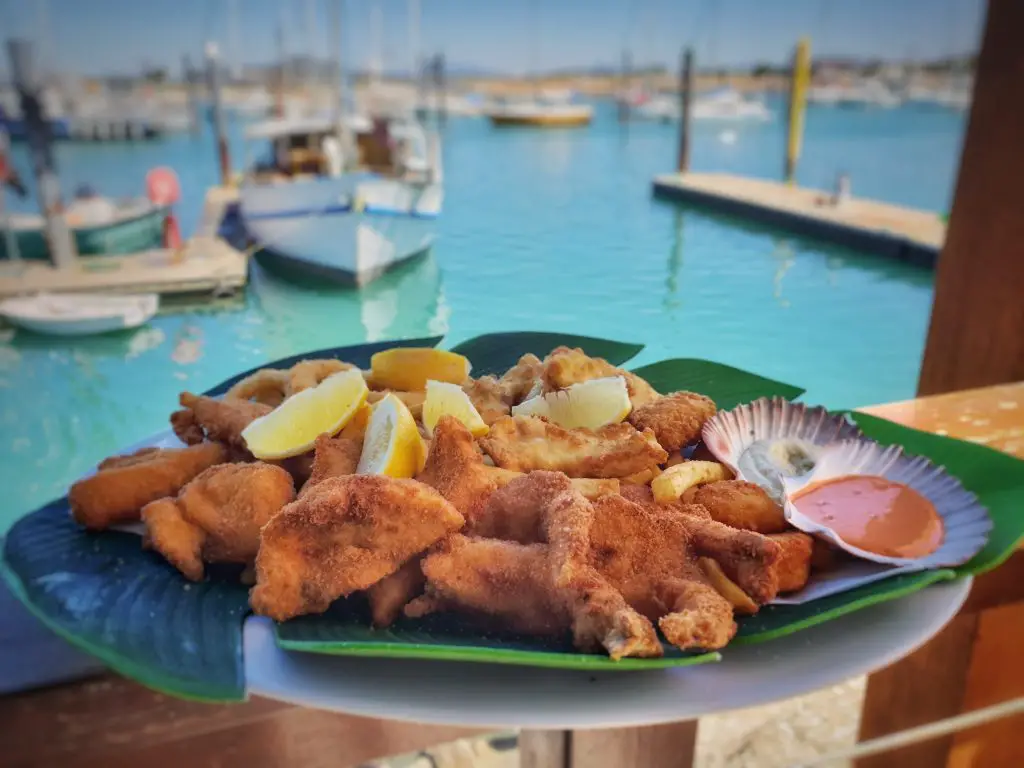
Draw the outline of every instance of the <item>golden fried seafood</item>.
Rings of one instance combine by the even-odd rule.
[[[675,452],[698,440],[705,422],[716,414],[717,410],[713,401],[705,396],[690,392],[676,392],[653,400],[633,409],[628,421],[640,430],[651,429],[660,445],[668,452]]]
[[[362,451],[362,441],[339,437],[333,438],[326,434],[322,434],[315,440],[312,470],[306,483],[302,488],[301,495],[306,493],[319,483],[328,478],[355,474]]]
[[[289,369],[287,385],[285,390],[286,398],[315,386],[331,375],[356,368],[354,365],[334,359],[311,359],[298,362]]]
[[[171,414],[171,422],[174,432],[186,444],[197,444],[207,439],[247,452],[245,441],[241,435],[245,428],[256,419],[271,412],[272,407],[261,403],[242,400],[219,400],[209,397],[183,392],[178,399],[184,408]]]
[[[445,415],[438,421],[423,469],[415,478],[436,489],[469,520],[477,517],[493,492],[524,474],[517,472],[487,465],[470,431],[454,416]],[[619,490],[618,479],[573,478],[572,485],[587,498]]]
[[[407,561],[464,524],[463,516],[435,490],[417,481],[376,475],[352,475],[325,479],[293,503],[286,506],[263,528],[256,563],[257,582],[249,597],[254,612],[282,621],[299,615],[324,612],[334,600],[368,588],[395,572]]]
[[[778,591],[781,593],[798,591],[806,585],[810,577],[812,554],[815,539],[805,533],[794,531],[784,533],[774,534],[768,537],[780,546],[780,554],[776,567],[778,578]]]
[[[422,410],[426,395],[424,391],[416,391],[410,392],[386,390],[371,391],[367,398],[367,403],[372,405],[385,397],[389,394],[393,394],[406,405],[414,418],[418,420],[422,418]]]
[[[629,424],[611,424],[596,430],[582,428],[566,429],[537,417],[518,416],[502,418],[492,425],[488,434],[479,441],[480,445],[499,467],[519,471],[546,470],[561,471],[572,477],[624,477],[652,468],[667,459],[667,453],[657,444],[651,432],[641,433]]]
[[[648,382],[635,374],[612,365],[602,358],[593,358],[586,355],[582,349],[563,347],[555,348],[545,359],[542,378],[545,391],[552,391],[595,378],[618,376],[624,377],[632,406],[638,408],[658,398],[659,395]]]
[[[144,448],[131,455],[108,458],[101,463],[96,474],[78,481],[71,486],[68,497],[73,517],[79,524],[92,529],[103,529],[116,524],[139,521],[141,508],[154,500],[177,494],[183,486],[209,467],[228,461],[228,451],[218,443],[202,443],[186,448],[172,449]]]
[[[188,483],[175,498],[165,498],[150,503],[143,508],[141,515],[146,528],[145,544],[157,551],[188,578],[195,581],[203,579],[204,562],[251,563],[260,547],[260,529],[295,497],[292,477],[280,467],[259,463],[244,464],[223,464],[209,468]]]
[[[396,571],[370,587],[367,592],[373,626],[382,628],[389,626],[402,614],[404,608],[409,602],[422,593],[426,580],[419,558],[413,558]]]
[[[789,529],[782,506],[768,495],[766,491],[756,484],[740,480],[727,480],[699,486],[692,495],[692,503],[699,504],[707,508],[713,519],[735,528],[755,531],[764,534],[780,533]]]
[[[533,354],[527,353],[520,357],[516,364],[502,375],[498,381],[501,398],[506,405],[510,406],[518,404],[533,394],[540,394],[539,388],[543,383],[542,379],[544,368],[543,362]]]
[[[505,401],[502,388],[497,378],[493,376],[484,376],[477,379],[471,379],[462,386],[485,424],[490,425],[510,412],[510,405]]]
[[[735,613],[746,615],[756,614],[759,608],[756,602],[745,593],[733,582],[729,578],[722,569],[718,562],[711,558],[702,557],[698,559],[698,564],[711,585],[731,604]]]
[[[274,407],[281,404],[287,396],[287,390],[290,374],[289,370],[281,370],[268,368],[256,371],[237,382],[224,394],[225,399],[240,400],[250,400]]]

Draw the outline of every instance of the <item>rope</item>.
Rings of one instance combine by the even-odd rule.
[[[954,733],[1003,718],[1024,713],[1024,696],[959,715],[856,744],[852,747],[820,757],[810,762],[797,765],[793,768],[816,768],[845,760],[850,760],[896,749]]]

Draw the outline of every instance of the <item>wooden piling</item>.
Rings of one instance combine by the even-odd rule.
[[[438,117],[440,125],[445,126],[447,119],[447,96],[445,62],[445,57],[443,53],[439,53],[435,58],[435,67],[434,71],[435,85],[437,91],[438,107]]]
[[[199,105],[199,101],[197,93],[197,80],[196,71],[192,68],[191,56],[185,55],[182,60],[183,74],[183,78],[186,91],[187,106],[189,121],[190,132],[194,135],[198,135],[200,128]]]
[[[221,182],[222,186],[230,186],[232,181],[231,176],[231,165],[228,147],[224,112],[221,97],[221,66],[216,43],[207,43],[206,52],[207,77],[212,101],[214,129],[216,136],[217,148]]]
[[[622,52],[621,65],[621,83],[618,104],[618,119],[620,123],[626,123],[630,117],[630,106],[628,99],[630,87],[632,64],[632,59],[629,51],[625,50]]]
[[[791,185],[794,181],[796,166],[800,156],[808,87],[810,78],[810,44],[808,38],[800,38],[794,51],[791,75],[791,84],[789,97],[787,131],[787,140],[784,171],[784,180]]]
[[[691,110],[691,104],[694,88],[693,49],[688,46],[683,53],[681,62],[680,81],[680,105],[681,111],[679,145],[677,168],[678,172],[683,173],[689,170],[690,156]]]

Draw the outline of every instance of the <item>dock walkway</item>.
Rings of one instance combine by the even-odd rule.
[[[26,261],[16,262],[0,262],[0,298],[43,292],[88,292],[180,294],[199,293],[221,294],[234,291],[246,285],[248,273],[248,257],[215,234],[227,206],[237,198],[236,191],[217,187],[208,191],[197,233],[186,241],[180,249],[162,248],[127,254],[80,257],[71,269],[56,269],[47,262]]]
[[[936,213],[853,197],[836,206],[831,203],[832,193],[788,185],[779,182],[715,173],[689,173],[657,176],[652,184],[656,196],[688,202],[725,213],[784,228],[798,234],[824,239],[860,250],[876,253],[924,266],[934,266],[945,237],[945,224]]]

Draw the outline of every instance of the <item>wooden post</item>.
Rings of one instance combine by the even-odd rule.
[[[631,81],[631,75],[632,61],[630,51],[623,50],[622,54],[621,65],[621,84],[618,101],[618,119],[620,123],[625,123],[629,120],[630,114],[630,107],[628,99]]]
[[[7,42],[11,68],[11,78],[19,95],[25,130],[37,183],[39,201],[45,221],[45,232],[51,260],[56,268],[70,268],[77,260],[77,250],[75,241],[65,220],[59,182],[53,157],[50,125],[42,103],[42,79],[37,67],[31,42],[23,39],[12,39]]]
[[[796,166],[800,156],[806,106],[807,91],[810,75],[810,46],[807,38],[801,38],[794,51],[791,75],[791,84],[789,97],[787,131],[787,140],[784,171],[784,181],[790,185],[794,182]]]
[[[213,116],[221,181],[222,186],[229,186],[231,182],[231,166],[226,133],[224,110],[221,99],[221,66],[217,47],[215,43],[209,42],[206,46],[207,77],[212,100]]]
[[[434,73],[437,92],[438,106],[438,116],[439,122],[442,127],[446,124],[447,118],[447,95],[446,80],[445,57],[443,53],[438,53],[435,59],[435,69]]]
[[[1024,4],[1016,0],[989,0],[985,30],[977,66],[972,107],[961,153],[959,173],[944,246],[936,268],[934,304],[917,391],[923,395],[1024,379],[1024,218],[1020,217],[1024,206],[1024,154],[1019,143],[1024,133],[1024,113],[1019,104],[1024,87],[1024,48],[1018,43],[1024,31]]]
[[[680,174],[689,171],[690,157],[691,103],[694,90],[693,48],[689,47],[683,52],[680,75],[680,131],[677,169]]]

